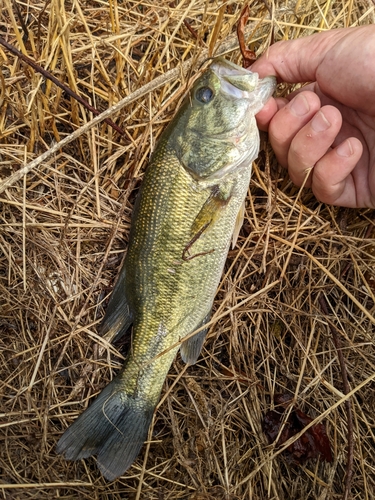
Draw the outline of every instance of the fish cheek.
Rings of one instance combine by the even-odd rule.
[[[233,147],[230,143],[213,139],[201,137],[194,134],[188,141],[182,144],[178,155],[182,165],[189,174],[196,180],[205,179],[233,162],[232,158],[233,154]]]

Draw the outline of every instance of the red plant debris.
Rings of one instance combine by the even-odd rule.
[[[319,423],[307,429],[305,433],[288,447],[284,452],[287,460],[293,463],[301,464],[311,458],[320,458],[331,463],[333,459],[329,440],[323,423]],[[263,420],[262,426],[264,431],[267,436],[270,443],[274,443],[279,433],[283,423],[286,403],[290,400],[289,394],[275,395],[275,403],[281,406],[276,410],[272,410],[268,411]],[[299,409],[294,408],[285,422],[277,443],[278,447],[282,445],[293,436],[297,434],[314,420]]]
[[[246,47],[244,31],[245,31],[245,27],[249,17],[249,6],[247,5],[241,12],[239,20],[237,24],[237,35],[239,43],[240,49],[243,59],[243,67],[247,68],[252,65],[257,58],[255,52],[251,50]]]

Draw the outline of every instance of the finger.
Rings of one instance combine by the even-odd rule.
[[[262,130],[267,131],[270,122],[274,115],[288,103],[288,100],[283,98],[271,98],[265,105],[262,109],[256,116],[258,127]]]
[[[298,95],[278,112],[274,116],[269,125],[269,139],[280,164],[287,168],[288,160],[288,152],[293,139],[300,129],[308,123],[309,121],[320,108],[320,99],[312,92],[305,92]]]
[[[314,166],[326,153],[333,143],[340,130],[342,123],[342,116],[338,109],[332,106],[323,106],[313,117],[295,136],[292,141],[289,149],[288,158],[288,169],[291,180],[298,186],[301,186],[306,176],[306,170]],[[305,187],[310,187],[311,183],[311,178],[306,181]]]
[[[356,138],[352,137],[342,142],[341,144],[324,155],[316,164],[312,172],[312,189],[318,200],[325,203],[340,206],[351,207],[355,208],[360,206],[357,201],[357,192],[361,187],[356,184],[354,176],[351,174],[356,166],[361,157],[363,150],[362,143]]]
[[[301,92],[310,91],[314,92],[319,98],[322,106],[329,104],[339,108],[343,105],[336,100],[331,98],[327,96],[322,92],[318,83],[317,82],[313,82],[297,89],[292,92],[286,96],[287,100],[291,100],[292,99]]]

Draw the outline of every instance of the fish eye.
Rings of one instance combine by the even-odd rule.
[[[200,87],[196,92],[195,96],[197,100],[205,104],[210,102],[214,96],[214,93],[210,87]]]

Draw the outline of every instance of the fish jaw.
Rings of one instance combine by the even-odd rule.
[[[277,83],[275,76],[270,76],[260,79],[258,74],[247,69],[239,67],[233,63],[222,58],[218,58],[211,64],[210,69],[221,79],[222,85],[222,89],[231,96],[235,98],[248,100],[252,108],[254,116],[262,108],[276,90]]]
[[[259,109],[255,108],[257,114],[272,96],[276,89],[277,84],[275,76],[268,76],[262,79],[258,79],[258,85],[255,94],[259,104]]]

